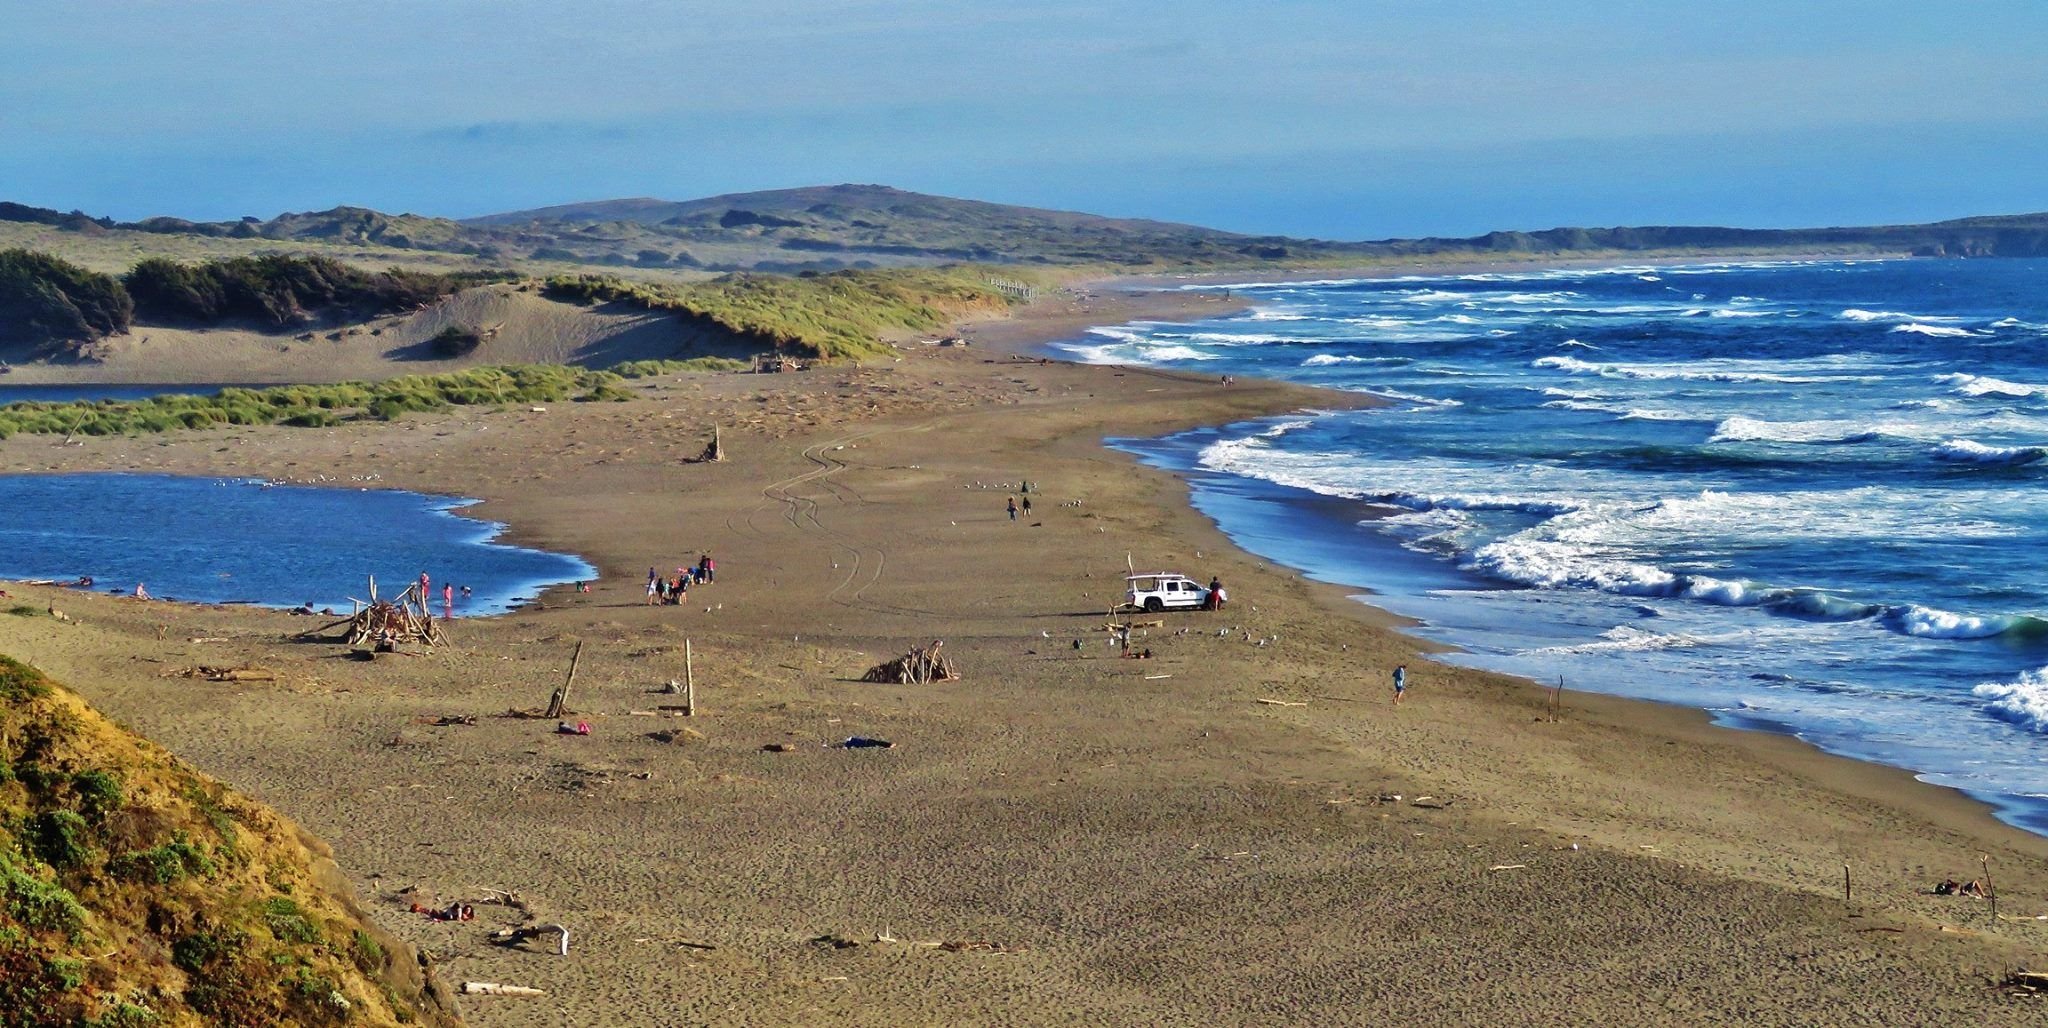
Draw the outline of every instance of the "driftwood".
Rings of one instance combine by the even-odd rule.
[[[370,600],[348,618],[332,622],[300,633],[297,638],[310,639],[337,628],[345,628],[344,639],[352,647],[371,646],[377,651],[394,652],[399,645],[413,643],[429,646],[445,644],[446,639],[439,622],[432,616],[428,605],[429,599],[418,582],[410,583],[395,601],[378,600],[375,579],[372,575],[368,580]]]
[[[461,989],[462,994],[469,995],[543,996],[547,994],[542,990],[529,987],[488,982],[473,982],[463,982]]]
[[[200,666],[183,668],[164,673],[164,677],[196,678],[217,682],[258,681],[274,681],[278,679],[278,672],[267,668],[246,665],[231,667]]]
[[[1286,707],[1305,707],[1309,705],[1306,701],[1288,701],[1261,697],[1255,698],[1255,702],[1261,704]]]
[[[701,462],[722,462],[725,458],[720,431],[718,427],[714,425],[714,434],[712,440],[697,459]]]
[[[905,656],[873,667],[864,674],[862,681],[895,684],[925,684],[933,682],[958,680],[961,676],[948,660],[937,653],[944,643],[936,640],[927,647],[914,647]]]
[[[565,683],[552,694],[550,701],[541,717],[548,719],[558,718],[567,713],[566,702],[576,676],[584,643],[579,639]]]

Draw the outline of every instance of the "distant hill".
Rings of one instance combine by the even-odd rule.
[[[1701,254],[1728,252],[1910,253],[1933,256],[2036,256],[2048,254],[2048,214],[1977,217],[1920,225],[1770,229],[1681,226],[1578,228],[1496,232],[1474,237],[1336,241],[1248,235],[1195,226],[941,197],[874,185],[836,185],[721,195],[684,201],[638,198],[585,202],[457,220],[346,207],[222,223],[156,217],[125,225],[83,214],[0,203],[0,221],[22,221],[86,234],[121,229],[163,234],[357,245],[469,255],[491,262],[526,261],[667,269],[794,271],[955,262],[1122,266],[1154,272],[1227,266],[1337,264],[1438,257],[1488,259],[1630,253]]]

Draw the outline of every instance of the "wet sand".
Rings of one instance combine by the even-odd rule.
[[[468,999],[474,1025],[1425,1023],[2040,1023],[2044,1007],[1988,985],[2048,946],[2048,921],[1989,921],[1984,901],[1924,894],[1940,878],[1975,878],[1988,854],[2006,915],[2048,914],[2048,841],[2004,826],[1968,798],[1773,736],[1715,728],[1699,712],[1573,693],[1552,721],[1544,692],[1522,681],[1430,663],[1392,617],[1235,549],[1189,505],[1184,484],[1099,445],[1104,435],[1157,433],[1357,400],[1290,385],[1020,359],[1023,348],[1094,323],[1215,313],[1224,299],[1099,293],[1086,302],[1061,293],[1013,321],[968,327],[968,348],[918,348],[870,368],[658,379],[634,402],[450,413],[324,430],[242,429],[63,444],[48,436],[0,441],[3,470],[129,469],[292,478],[377,472],[388,486],[477,496],[518,542],[582,554],[604,573],[588,595],[560,589],[509,617],[453,624],[447,651],[355,663],[339,645],[290,641],[309,619],[244,608],[193,608],[10,584],[10,601],[71,616],[0,616],[0,648],[62,677],[108,713],[297,819],[328,842],[379,922],[441,957],[443,978],[531,984],[547,997]],[[1152,660],[1118,660],[1102,627],[1128,557],[1140,565],[1224,578],[1235,601],[1223,613],[1169,613],[1133,638]],[[478,896],[485,888],[517,889],[540,919],[572,927],[571,955],[487,945],[482,935],[517,916],[487,904],[471,924],[437,924],[406,912],[410,901]],[[859,682],[869,666],[939,638],[963,679],[914,687]],[[720,578],[678,608],[642,605],[644,574],[711,552]],[[560,737],[550,723],[494,716],[547,702],[580,639],[586,647],[570,703],[594,734]],[[180,667],[244,662],[278,669],[281,682],[208,683],[163,676]],[[655,690],[682,675],[685,639],[693,652],[699,716],[640,716],[677,700]],[[1003,505],[1029,479],[1032,516],[1012,523]],[[721,425],[728,461],[689,463]],[[1409,666],[1410,699],[1391,705],[1388,671]],[[863,751],[827,745],[859,734],[897,744]],[[479,715],[475,725],[427,725],[441,715]]]

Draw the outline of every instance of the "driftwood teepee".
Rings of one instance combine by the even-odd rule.
[[[861,680],[868,682],[900,684],[924,684],[934,682],[957,680],[961,677],[951,663],[937,653],[944,642],[935,641],[927,647],[915,647],[904,656],[869,669]]]
[[[408,643],[439,645],[447,641],[441,626],[428,610],[427,598],[418,582],[411,583],[395,601],[379,600],[374,575],[368,578],[369,602],[359,607],[351,617],[303,633],[301,637],[309,637],[337,627],[344,627],[347,643],[353,647],[369,646],[381,648]]]

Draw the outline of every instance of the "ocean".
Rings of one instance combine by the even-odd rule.
[[[1388,401],[1381,409],[1304,414],[1116,444],[1191,478],[1197,504],[1245,547],[1322,579],[1372,589],[1371,603],[1423,620],[1421,634],[1462,648],[1446,660],[1591,690],[1701,707],[1725,724],[1794,734],[1830,751],[1901,767],[1988,800],[2010,823],[2048,834],[2048,618],[2040,572],[2048,552],[2048,261],[1895,260],[1722,263],[1232,285],[1252,309],[1206,322],[1108,327],[1059,346],[1076,359],[1284,379],[1373,394]]]
[[[441,584],[457,587],[452,613],[457,617],[497,614],[511,610],[549,586],[596,578],[595,568],[573,556],[496,543],[505,526],[455,514],[474,500],[380,489],[275,485],[248,479],[214,479],[145,474],[0,474],[0,579],[73,581],[89,575],[96,590],[129,593],[140,582],[157,599],[293,608],[304,602],[349,613],[351,597],[367,599],[367,575],[377,576],[380,599],[394,596],[425,571],[431,578],[434,614],[442,614]]]

